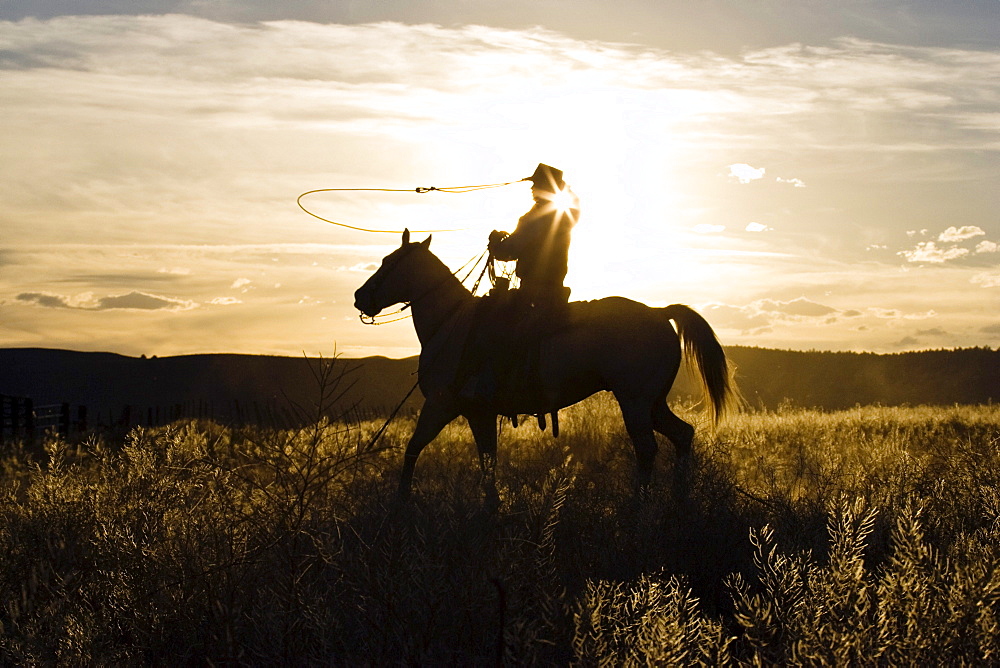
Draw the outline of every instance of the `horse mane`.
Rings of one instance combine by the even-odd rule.
[[[462,288],[469,296],[478,299],[482,298],[474,295],[470,289],[466,287],[462,281],[457,275],[465,266],[453,271],[448,266],[445,262],[426,246],[421,245],[429,261],[428,266],[433,267],[432,271],[437,272],[441,276],[429,276],[429,280],[439,281],[441,285],[452,282],[447,279],[453,279],[455,284]]]

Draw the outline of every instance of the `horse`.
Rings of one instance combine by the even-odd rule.
[[[714,422],[741,403],[730,365],[713,329],[695,310],[679,303],[658,309],[620,296],[567,304],[564,325],[546,334],[540,342],[534,390],[498,398],[468,397],[461,389],[462,352],[474,330],[477,303],[486,298],[474,296],[430,249],[431,236],[420,242],[411,242],[408,228],[403,233],[401,246],[383,258],[380,266],[355,293],[355,308],[371,319],[390,306],[401,303],[409,307],[421,348],[418,367],[418,382],[425,399],[413,433],[406,446],[397,497],[400,502],[409,498],[416,461],[424,448],[452,421],[463,416],[470,427],[478,450],[487,504],[496,507],[500,504],[495,479],[498,416],[553,414],[600,391],[611,391],[617,401],[636,456],[636,481],[639,489],[648,489],[658,448],[654,431],[668,438],[681,460],[689,460],[695,428],[675,415],[667,405],[667,395],[674,382],[684,354],[697,367]]]

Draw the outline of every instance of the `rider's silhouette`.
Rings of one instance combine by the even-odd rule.
[[[472,336],[457,378],[464,398],[491,399],[502,386],[511,391],[511,382],[527,388],[537,382],[538,340],[546,331],[559,326],[570,291],[563,283],[567,270],[571,231],[579,216],[579,201],[562,179],[562,171],[540,163],[529,180],[532,184],[533,207],[519,219],[513,234],[494,230],[490,235],[488,247],[492,258],[517,262],[515,271],[520,283],[519,289],[511,293],[512,301],[504,300],[502,289],[495,301],[489,297],[480,303],[478,326]]]
[[[567,271],[571,231],[579,216],[579,200],[563,180],[563,172],[544,164],[539,164],[532,176],[527,179],[531,181],[534,206],[520,218],[512,234],[494,230],[489,237],[489,249],[494,258],[504,261],[517,260],[515,272],[520,281],[519,300],[524,305],[548,308],[566,303],[570,290],[562,285]]]

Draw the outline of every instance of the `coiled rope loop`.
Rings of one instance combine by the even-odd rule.
[[[315,213],[306,208],[302,202],[303,198],[312,194],[326,192],[414,192],[420,194],[432,192],[452,193],[456,194],[502,187],[529,180],[529,178],[501,183],[463,186],[441,187],[434,186],[411,189],[367,188],[330,188],[316,189],[304,192],[298,196],[296,202],[300,209],[309,215],[324,222],[353,230],[372,233],[383,233],[402,234],[403,230],[390,230],[365,228],[351,225],[326,218]],[[420,230],[410,230],[414,233],[428,233],[461,231],[461,227],[450,229]]]

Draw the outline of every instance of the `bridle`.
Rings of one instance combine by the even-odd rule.
[[[382,286],[387,277],[394,271],[397,265],[401,262],[412,252],[413,248],[416,244],[408,244],[401,249],[405,251],[395,258],[391,265],[380,267],[376,274],[365,284],[372,293],[376,293]],[[401,308],[393,312],[383,314],[382,312],[369,316],[362,312],[359,315],[361,322],[367,325],[379,325],[386,324],[410,317],[409,315],[404,316],[390,320],[376,321],[376,318],[385,318],[397,315],[405,311],[410,307],[412,300],[404,303]],[[376,278],[379,280],[373,282]]]
[[[471,264],[469,272],[459,282],[463,284],[488,251],[485,251],[478,256],[469,260],[462,266],[428,286],[423,292],[407,301],[398,310],[387,313],[380,313],[370,316],[362,312],[358,315],[362,323],[366,325],[383,325],[409,318],[412,314],[400,315],[408,310],[412,304],[424,298],[439,288],[452,278],[456,278],[459,273]],[[381,267],[377,273],[383,273],[374,284],[368,286],[372,292],[379,290],[386,279],[405,258],[414,250],[412,247],[420,245],[419,243],[411,243],[406,247],[406,252],[401,254],[389,265]],[[475,283],[472,292],[474,294],[484,273],[491,263],[487,262]],[[375,320],[382,317],[382,320]]]

